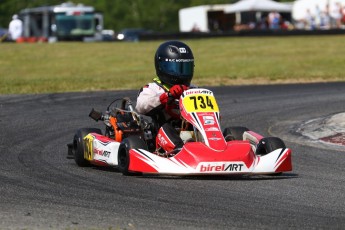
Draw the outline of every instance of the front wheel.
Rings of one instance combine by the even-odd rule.
[[[73,139],[73,145],[74,159],[77,165],[81,167],[85,167],[90,165],[90,164],[84,157],[85,146],[83,141],[84,137],[88,135],[89,133],[93,133],[102,134],[101,130],[96,128],[84,128],[77,130],[77,131]]]
[[[141,149],[148,150],[147,143],[138,136],[128,136],[130,137],[124,139],[121,143],[119,147],[118,154],[118,168],[120,172],[124,175],[135,175],[138,173],[133,173],[128,171],[130,163],[130,152],[129,154],[130,149],[134,149],[137,148]]]
[[[283,148],[284,149],[286,148],[285,144],[280,138],[276,137],[264,137],[266,138],[262,138],[257,145],[256,152],[257,155],[263,156],[275,150]]]

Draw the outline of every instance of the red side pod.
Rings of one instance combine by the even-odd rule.
[[[152,165],[156,163],[149,157],[145,157],[140,154],[139,154],[136,152],[140,150],[132,149],[131,149],[129,153],[130,158],[130,162],[128,170],[131,171],[141,172],[146,173],[153,173],[158,172]]]
[[[291,155],[291,151],[289,148],[285,155],[286,156],[281,159],[283,159],[282,162],[276,170],[275,172],[281,172],[292,171],[292,164]]]

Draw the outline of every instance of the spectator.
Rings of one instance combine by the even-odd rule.
[[[315,29],[315,22],[314,18],[311,13],[309,8],[308,10],[307,8],[305,19],[305,28],[311,30]]]
[[[345,5],[342,9],[341,13],[342,15],[341,23],[342,27],[343,28],[345,24]]]
[[[322,13],[319,7],[319,5],[316,5],[315,10],[315,27],[318,29],[320,29],[322,24]]]
[[[331,25],[330,13],[329,8],[329,4],[326,4],[325,9],[326,10],[322,11],[321,18],[321,23],[320,28],[323,29],[330,29]]]
[[[14,41],[15,41],[22,36],[23,29],[23,25],[22,21],[17,17],[19,16],[15,14],[14,16],[13,14],[12,20],[9,25],[9,32],[10,38]]]
[[[332,29],[333,28],[340,28],[341,24],[342,12],[342,8],[340,3],[338,2],[336,2],[334,7],[331,13],[332,22],[331,20]]]
[[[271,14],[270,12],[268,16],[269,24],[269,28],[272,29],[278,29],[280,28],[281,16],[278,12],[271,12]]]
[[[191,32],[200,32],[200,29],[196,23],[192,26],[194,27],[192,28]]]

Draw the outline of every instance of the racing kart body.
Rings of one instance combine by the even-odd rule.
[[[104,166],[115,166],[125,175],[139,174],[192,175],[215,175],[238,174],[275,174],[292,170],[291,151],[279,137],[264,137],[244,127],[228,127],[221,131],[219,109],[213,92],[207,89],[196,88],[184,91],[178,102],[183,126],[177,130],[185,143],[182,148],[163,153],[155,151],[155,139],[157,131],[157,127],[135,112],[129,99],[123,100],[121,108],[115,108],[115,114],[108,111],[106,116],[92,110],[90,116],[96,120],[104,120],[107,128],[104,136],[99,129],[82,129],[78,130],[72,143],[68,145],[70,158],[74,158],[79,167],[90,164]],[[119,121],[119,115],[127,117],[127,123]]]

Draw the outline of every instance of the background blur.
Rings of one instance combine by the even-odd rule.
[[[102,12],[104,15],[104,28],[118,31],[124,28],[145,28],[160,32],[175,32],[179,30],[178,15],[178,9],[199,5],[231,3],[237,2],[237,0],[75,0],[74,3],[80,3],[93,6],[98,11]],[[0,27],[7,28],[9,23],[12,19],[12,15],[18,13],[21,9],[48,5],[57,5],[66,1],[60,0],[0,0]],[[282,0],[278,2],[288,2],[292,0]]]

